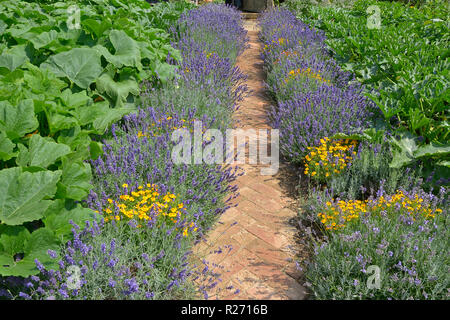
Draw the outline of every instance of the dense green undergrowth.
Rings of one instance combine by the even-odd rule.
[[[83,164],[91,168],[89,196],[82,201],[88,207],[81,209],[97,213],[96,220],[74,219],[73,211],[66,212],[61,221],[44,218],[45,227],[35,231],[31,235],[50,226],[60,227],[67,242],[40,243],[40,255],[26,255],[32,276],[0,277],[0,295],[8,299],[177,299],[197,298],[200,292],[207,298],[207,291],[217,285],[217,275],[208,271],[207,263],[203,266],[195,266],[188,260],[192,247],[213,224],[221,214],[231,206],[230,202],[236,195],[236,186],[230,185],[236,177],[236,169],[212,163],[180,163],[173,158],[172,151],[177,143],[172,134],[178,129],[192,130],[197,121],[201,121],[201,129],[217,128],[226,129],[229,125],[231,112],[247,89],[241,83],[244,77],[234,65],[236,58],[245,47],[246,35],[239,12],[233,8],[212,4],[189,10],[192,4],[184,4],[185,10],[173,25],[167,24],[172,48],[167,66],[174,70],[173,77],[162,79],[147,78],[141,83],[138,100],[134,101],[135,111],[114,122],[103,135],[94,138],[102,142],[102,155],[85,160]],[[65,202],[59,199],[52,202],[51,207],[57,217]],[[4,233],[2,244],[12,244],[15,238],[7,238]],[[18,247],[4,246],[5,250],[22,250]],[[31,245],[30,239],[24,239],[26,245]],[[208,37],[201,37],[206,32],[210,33]],[[178,5],[169,3],[168,8]],[[18,262],[24,260],[16,256]],[[183,58],[177,60],[176,54]]]
[[[81,204],[92,188],[91,181],[92,177],[91,166],[85,160],[98,158],[102,153],[101,137],[113,123],[135,110],[140,100],[140,84],[144,79],[155,85],[172,77],[175,66],[166,62],[167,55],[178,61],[181,54],[170,45],[171,37],[168,29],[191,4],[183,2],[151,6],[145,0],[121,1],[4,1],[0,2],[0,182],[0,276],[27,276],[38,273],[33,259],[39,258],[45,266],[55,266],[48,258],[47,251],[70,239],[71,227],[69,220],[79,223],[94,219],[94,212]]]
[[[388,130],[396,134],[392,141],[394,156],[391,166],[396,168],[424,160],[426,174],[435,173],[434,181],[444,178],[449,179],[449,160],[450,148],[448,143],[450,130],[448,124],[449,96],[448,88],[450,63],[449,57],[448,6],[444,1],[432,1],[409,6],[398,2],[376,1],[354,1],[352,6],[345,8],[335,6],[303,5],[297,12],[299,18],[305,23],[326,33],[326,44],[333,57],[345,71],[351,72],[359,82],[363,83],[366,89],[366,94],[374,101],[381,111],[385,121],[377,130]],[[286,4],[296,11],[296,1],[291,1]],[[374,19],[379,20],[379,29],[377,25]],[[376,9],[369,9],[372,5]]]
[[[307,246],[311,249],[309,257],[302,257],[305,279],[313,299],[448,299],[450,280],[448,273],[448,154],[448,26],[444,20],[448,10],[443,2],[435,1],[416,7],[381,1],[354,1],[350,4],[320,6],[314,1],[287,1],[284,8],[265,12],[260,19],[269,90],[277,102],[271,113],[272,124],[280,130],[280,151],[284,158],[298,165],[301,170],[299,224]],[[379,7],[381,14],[381,29],[370,29],[367,22],[374,10],[365,11],[371,4]]]

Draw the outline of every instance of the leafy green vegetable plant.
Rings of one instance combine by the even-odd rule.
[[[143,0],[119,1],[14,1],[8,0],[0,2],[0,235],[0,276],[12,275],[25,277],[38,273],[33,260],[37,258],[45,265],[51,263],[46,252],[68,240],[71,233],[70,219],[84,227],[84,221],[96,219],[95,212],[82,207],[79,202],[84,200],[92,188],[91,166],[85,160],[98,158],[102,153],[102,144],[98,142],[110,125],[135,110],[139,101],[140,81],[164,82],[172,76],[175,66],[166,62],[167,55],[176,60],[181,56],[170,44],[169,27],[189,5],[185,3],[152,6]]]

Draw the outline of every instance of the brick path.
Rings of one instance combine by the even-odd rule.
[[[297,281],[301,275],[292,259],[298,251],[294,238],[296,233],[295,227],[289,224],[289,219],[296,216],[296,212],[290,209],[295,200],[288,196],[284,186],[286,182],[283,178],[286,167],[281,164],[279,173],[273,177],[260,175],[260,165],[238,165],[245,170],[245,175],[239,177],[237,183],[240,195],[237,199],[237,207],[227,210],[206,237],[207,241],[194,246],[194,256],[198,262],[203,259],[209,262],[210,269],[216,264],[221,265],[215,271],[221,273],[221,282],[208,293],[211,299],[278,299],[292,299],[296,300],[305,298],[305,290]],[[248,31],[250,39],[250,47],[238,59],[237,64],[242,71],[248,75],[247,84],[253,93],[243,101],[233,118],[236,128],[270,128],[267,118],[267,113],[270,103],[263,85],[264,78],[263,63],[260,57],[261,45],[255,20],[246,20],[245,26]],[[237,287],[241,292],[234,294]],[[222,253],[214,253],[221,248]],[[234,289],[224,289],[232,285]],[[231,252],[227,246],[232,246]]]

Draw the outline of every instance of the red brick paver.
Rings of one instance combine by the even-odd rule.
[[[280,175],[266,176],[260,174],[261,165],[239,165],[246,173],[237,179],[240,195],[236,200],[237,206],[225,212],[216,225],[207,235],[207,243],[202,243],[194,247],[194,254],[198,259],[221,265],[215,271],[221,274],[218,285],[208,293],[211,299],[291,299],[296,300],[305,299],[306,291],[297,281],[301,275],[295,267],[294,257],[296,253],[292,248],[296,245],[294,240],[295,228],[288,223],[289,219],[296,216],[296,212],[288,208],[295,201],[283,192]],[[271,105],[263,84],[264,79],[263,62],[260,57],[261,47],[255,20],[246,20],[246,26],[250,39],[250,46],[238,59],[237,64],[242,71],[248,75],[247,84],[252,92],[241,104],[239,109],[233,117],[236,128],[271,129],[266,115]],[[214,253],[218,248],[222,248],[222,253]]]

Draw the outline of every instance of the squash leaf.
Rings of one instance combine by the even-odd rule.
[[[58,239],[63,242],[67,240],[72,234],[73,225],[68,222],[71,220],[83,229],[86,221],[93,221],[95,218],[99,219],[101,217],[92,210],[88,208],[83,208],[80,204],[73,206],[68,205],[68,202],[63,199],[59,199],[54,201],[44,214],[43,222],[44,222],[46,228],[54,232]]]
[[[46,228],[41,228],[31,233],[23,226],[0,226],[0,274],[3,276],[14,276],[27,277],[31,275],[35,275],[39,273],[35,263],[35,259],[48,268],[52,268],[56,267],[56,259],[51,259],[47,252],[49,249],[57,252],[59,245],[57,240],[53,232]]]
[[[100,56],[97,51],[91,48],[75,48],[69,51],[62,52],[52,56],[46,61],[39,66],[43,69],[48,69],[54,73],[59,77],[66,77],[80,87],[84,89],[88,88],[90,84],[96,80],[103,70],[101,65]]]
[[[18,160],[20,166],[35,166],[45,168],[52,164],[59,158],[71,152],[70,147],[64,144],[54,142],[54,141],[51,137],[44,138],[37,134],[35,134],[30,138],[29,149],[27,150],[22,148],[20,152],[20,157]]]
[[[40,219],[45,211],[52,201],[45,199],[54,195],[56,191],[56,185],[61,175],[61,171],[50,171],[28,172],[23,172],[20,167],[7,168],[0,171],[0,204],[0,222],[9,225],[18,225],[26,222]]]
[[[14,140],[23,137],[27,133],[31,132],[36,129],[39,125],[38,121],[35,115],[34,108],[33,100],[27,99],[19,102],[17,106],[12,105],[7,101],[0,101],[0,130],[5,132],[9,139]]]

